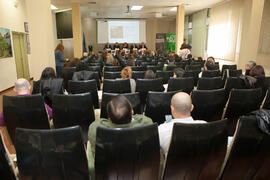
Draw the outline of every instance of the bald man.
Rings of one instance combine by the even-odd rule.
[[[191,116],[191,113],[194,107],[192,103],[191,98],[187,93],[181,92],[177,93],[172,97],[171,102],[171,112],[173,119],[169,122],[165,122],[158,127],[160,141],[160,145],[164,153],[167,154],[170,142],[174,123],[206,123],[206,121],[202,121],[196,120],[195,122]]]
[[[15,83],[13,91],[16,93],[16,96],[29,96],[31,95],[30,90],[31,92],[31,86],[28,80],[27,80],[23,78],[19,78],[21,79],[17,79],[17,81]],[[45,107],[50,118],[51,120],[52,116],[52,110],[48,105],[44,103]],[[4,117],[3,118],[3,113],[0,113],[0,126],[5,126]]]

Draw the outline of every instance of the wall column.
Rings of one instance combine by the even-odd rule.
[[[74,57],[76,58],[80,58],[82,55],[82,50],[83,52],[82,45],[82,33],[81,22],[80,5],[79,3],[72,3],[72,28],[73,34],[74,52]]]
[[[179,54],[179,52],[182,42],[183,44],[184,32],[184,23],[185,15],[184,6],[179,6],[177,7],[176,22],[176,53]]]
[[[239,59],[237,63],[239,69],[244,69],[247,62],[251,60],[256,60],[257,55],[258,51],[259,42],[261,26],[262,17],[264,6],[264,1],[266,0],[246,0],[244,1],[243,2],[243,14],[242,25],[241,42],[240,46]]]

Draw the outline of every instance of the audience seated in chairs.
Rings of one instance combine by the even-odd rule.
[[[13,89],[16,94],[16,96],[30,96],[31,86],[27,79],[19,78],[21,79],[18,79],[15,83],[14,89]],[[51,120],[52,116],[52,110],[48,105],[44,103],[45,106],[48,114]],[[0,113],[0,126],[5,126],[4,118],[3,113]]]
[[[172,97],[171,104],[171,112],[173,119],[169,122],[165,122],[158,127],[159,132],[160,144],[164,154],[167,154],[171,137],[172,132],[174,123],[207,123],[204,121],[194,121],[192,117],[191,116],[191,112],[194,108],[192,104],[191,98],[187,93],[179,92]]]
[[[130,79],[130,84],[132,94],[134,91],[135,93],[136,87],[136,82],[133,78],[132,80],[132,69],[129,67],[124,67],[126,68],[122,69],[121,74],[121,79]]]
[[[118,95],[111,99],[107,105],[107,109],[108,119],[104,119],[102,118],[94,121],[89,127],[88,138],[90,142],[90,145],[88,142],[87,147],[87,153],[89,165],[90,174],[93,175],[94,171],[95,148],[96,136],[96,131],[97,127],[116,128],[123,128],[136,127],[145,125],[153,123],[151,119],[145,116],[141,115],[133,115],[133,112],[132,107],[129,101],[124,96]]]

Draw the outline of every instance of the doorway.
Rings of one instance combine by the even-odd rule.
[[[24,78],[29,80],[30,78],[29,71],[28,60],[26,50],[26,37],[25,33],[16,32],[12,32],[13,44],[15,58],[17,74],[17,78]]]

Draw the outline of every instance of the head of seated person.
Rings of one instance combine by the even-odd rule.
[[[31,86],[28,80],[24,79],[25,78],[21,78],[19,79],[15,82],[14,89],[13,89],[17,96],[19,95],[23,95],[30,94]]]
[[[246,71],[245,75],[249,75],[250,72],[252,68],[256,66],[256,62],[252,61],[249,61],[245,66],[245,71]]]
[[[180,93],[176,93],[172,98],[171,103],[171,109],[172,117],[175,119],[182,119],[186,118],[191,117],[191,113],[194,107],[192,103],[191,96],[186,93],[182,92],[178,92]]]
[[[127,98],[121,95],[117,95],[111,99],[107,105],[107,108],[108,120],[115,124],[126,124],[131,122],[133,113],[133,110],[131,105]]]
[[[192,59],[192,54],[188,54],[187,57],[187,59]]]
[[[78,58],[73,58],[72,60],[64,64],[64,67],[76,67],[76,66],[80,61],[80,59]]]
[[[76,70],[77,72],[80,71],[88,71],[89,69],[87,64],[83,62],[79,62],[76,66]]]
[[[215,62],[213,57],[208,57],[204,65],[204,70],[215,70]]]
[[[147,70],[145,73],[144,79],[155,79],[156,75],[152,70]]]
[[[123,68],[121,72],[121,78],[124,79],[131,79],[132,77],[132,69],[128,66],[124,68]]]
[[[44,80],[52,78],[56,78],[56,74],[54,69],[50,67],[46,67],[42,72],[40,79],[40,80]]]
[[[259,65],[257,65],[253,67],[250,72],[250,76],[258,78],[262,78],[265,77],[265,72],[263,66]]]
[[[202,57],[198,57],[197,61],[198,60],[199,61],[203,61]]]
[[[181,68],[175,68],[174,71],[173,77],[175,78],[179,78],[184,77],[184,75],[185,71]]]

